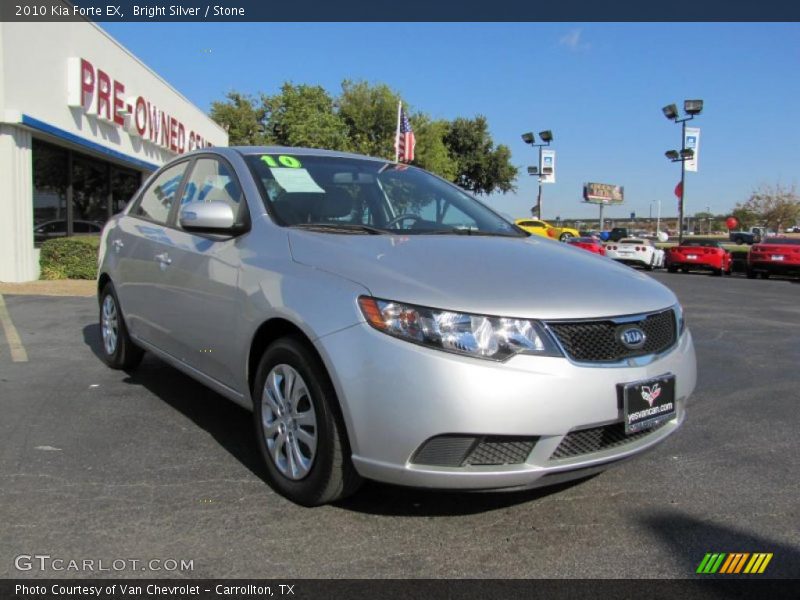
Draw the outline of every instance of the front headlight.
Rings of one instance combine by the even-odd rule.
[[[376,329],[390,335],[415,343],[443,350],[475,357],[501,361],[519,353],[533,354],[540,356],[562,356],[549,334],[539,322],[531,320],[495,317],[439,310],[362,296],[358,298],[359,305],[368,323]]]

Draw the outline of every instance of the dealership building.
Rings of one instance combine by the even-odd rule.
[[[228,134],[205,114],[93,22],[64,22],[56,23],[20,23],[0,22],[0,282],[30,281],[39,278],[39,244],[56,236],[96,234],[111,215],[121,210],[146,176],[176,155],[210,145],[227,145]]]

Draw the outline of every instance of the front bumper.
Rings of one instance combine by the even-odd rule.
[[[523,488],[551,484],[591,474],[648,449],[672,434],[684,420],[686,401],[696,384],[696,361],[690,332],[686,331],[672,350],[658,358],[623,367],[585,366],[560,358],[519,355],[503,363],[475,359],[422,347],[385,335],[362,323],[316,340],[316,345],[330,373],[341,404],[350,439],[355,467],[364,478],[417,487],[467,489]],[[623,413],[616,385],[649,379],[669,373],[676,376],[676,416],[653,432],[618,446],[564,459],[552,459],[554,452],[568,432],[622,422]],[[415,464],[411,461],[416,450],[432,437],[449,434],[534,437],[539,438],[524,463],[486,466],[441,467]]]

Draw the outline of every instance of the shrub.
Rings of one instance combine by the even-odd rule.
[[[41,279],[95,279],[97,272],[97,254],[100,240],[99,236],[80,236],[51,239],[42,244],[40,253]]]

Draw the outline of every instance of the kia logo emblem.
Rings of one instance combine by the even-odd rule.
[[[619,340],[624,346],[632,350],[641,349],[644,345],[647,337],[645,333],[641,328],[634,326],[630,326],[621,329],[619,333]]]

